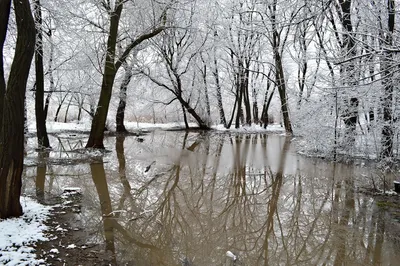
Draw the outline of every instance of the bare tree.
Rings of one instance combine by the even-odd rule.
[[[13,0],[18,33],[14,59],[9,75],[4,97],[4,106],[1,113],[3,122],[0,133],[0,218],[19,217],[22,213],[22,208],[19,200],[21,193],[21,177],[23,169],[24,149],[24,97],[26,89],[26,84],[35,47],[35,26],[29,2],[28,0]],[[0,9],[7,18],[10,11],[10,1],[1,1],[1,6],[9,9]],[[7,25],[8,21],[1,16],[0,30],[7,29]],[[1,31],[0,38],[5,37],[5,31]],[[4,42],[2,38],[1,46]],[[5,80],[4,75],[1,80]],[[0,69],[4,69],[2,65]]]
[[[38,148],[49,148],[50,145],[47,133],[46,124],[46,117],[44,107],[44,77],[43,54],[43,29],[42,22],[43,24],[42,13],[42,8],[40,0],[34,0],[34,16],[36,27],[36,38],[35,61],[35,74],[36,78],[35,95],[35,106],[36,124],[37,132]]]
[[[104,72],[102,76],[102,80],[101,91],[96,110],[92,123],[91,130],[88,141],[86,145],[87,148],[99,148],[104,149],[103,139],[104,137],[104,131],[114,82],[117,72],[133,49],[143,42],[152,38],[162,32],[165,28],[164,24],[166,23],[166,9],[162,14],[157,24],[146,32],[141,34],[135,38],[132,38],[120,56],[118,57],[116,53],[116,47],[118,39],[118,32],[120,20],[125,1],[121,0],[116,0],[113,7],[109,1],[103,3],[103,5],[109,15],[110,25],[107,34],[107,46],[104,65]]]

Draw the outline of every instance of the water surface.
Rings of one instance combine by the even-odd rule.
[[[109,151],[103,154],[86,152],[80,149],[87,138],[83,135],[52,137],[53,152],[39,154],[30,149],[26,161],[30,166],[26,167],[25,192],[44,199],[53,195],[61,195],[66,188],[74,187],[82,189],[81,207],[75,215],[87,235],[85,242],[100,244],[115,258],[115,263],[121,265],[334,265],[397,265],[400,260],[399,251],[398,225],[368,196],[358,192],[359,188],[390,180],[390,176],[384,176],[370,166],[349,164],[338,164],[297,155],[289,138],[283,136],[258,134],[240,135],[156,131],[142,137],[110,137],[104,142]],[[239,258],[235,262],[225,254],[229,251]]]

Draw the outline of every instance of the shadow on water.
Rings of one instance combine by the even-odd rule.
[[[68,186],[79,187],[82,191],[82,209],[79,215],[89,237],[87,241],[104,245],[114,264],[143,266],[152,265],[322,265],[395,265],[400,258],[398,236],[390,234],[386,214],[366,195],[356,192],[373,172],[370,168],[351,165],[338,164],[297,156],[291,145],[290,138],[270,135],[237,135],[201,133],[155,132],[145,136],[139,143],[134,136],[117,136],[106,140],[108,147],[116,146],[114,152],[106,154],[95,162],[73,165],[45,167],[38,164],[35,177],[37,198],[43,198],[43,191],[56,194]],[[49,178],[53,179],[51,189],[44,186]],[[55,154],[41,154],[44,161]],[[24,186],[29,187],[29,178]],[[28,168],[27,175],[32,174]]]

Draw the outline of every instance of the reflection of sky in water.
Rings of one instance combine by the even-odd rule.
[[[98,154],[72,150],[78,149],[82,139],[76,138],[71,140],[52,138],[53,151],[49,155],[52,164],[47,167],[44,188],[47,193],[60,195],[65,187],[80,187],[82,191],[82,212],[76,215],[87,233],[89,240],[100,243],[106,240],[106,248],[116,253],[119,261],[140,265],[182,265],[180,259],[185,258],[197,265],[231,265],[225,253],[229,250],[237,254],[242,265],[319,265],[324,264],[373,265],[379,262],[384,265],[394,265],[399,258],[396,251],[398,247],[387,232],[391,227],[370,197],[354,192],[355,188],[361,186],[379,173],[371,168],[332,163],[328,161],[307,158],[297,155],[290,143],[280,136],[205,134],[192,133],[186,136],[179,132],[156,132],[144,136],[144,142],[138,142],[136,137],[118,138],[117,143],[115,137],[106,138],[105,145],[110,151],[103,156],[104,164],[88,165],[86,159],[99,162]],[[35,181],[42,180],[37,174],[45,175],[35,167],[26,167],[25,193],[34,193]],[[29,164],[47,161],[36,157],[36,153],[28,149]],[[65,159],[70,160],[68,165],[59,164]]]

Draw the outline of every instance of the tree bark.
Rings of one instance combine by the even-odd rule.
[[[251,125],[252,121],[252,116],[250,100],[249,93],[249,81],[250,69],[249,71],[250,63],[248,62],[246,62],[246,64],[244,68],[243,69],[243,74],[242,72],[243,77],[241,86],[243,91],[243,99],[245,107],[246,113],[246,125]]]
[[[2,127],[2,122],[3,106],[4,98],[6,90],[5,76],[3,63],[3,49],[6,36],[10,11],[11,0],[2,0],[4,1],[0,1],[0,131]]]
[[[24,147],[24,97],[26,90],[26,85],[33,56],[35,47],[35,26],[31,11],[30,5],[28,0],[13,0],[17,27],[17,40],[15,54],[10,72],[4,101],[3,118],[3,123],[0,135],[0,215],[0,219],[22,216],[22,207],[19,200],[21,193],[21,177],[23,169]],[[0,28],[5,28],[1,23]]]
[[[210,102],[208,92],[207,74],[207,67],[204,61],[203,62],[203,68],[202,75],[204,86],[205,92],[204,90],[205,95],[205,99],[207,115],[208,115],[208,120],[211,121],[211,117]]]
[[[353,35],[353,27],[351,19],[351,10],[352,0],[340,0],[339,2],[342,13],[341,20],[342,25],[344,29],[342,47],[347,56],[351,58],[356,55],[355,42]],[[347,97],[351,99],[345,99],[345,108],[342,115],[343,121],[346,126],[346,130],[345,137],[346,141],[345,145],[348,147],[352,146],[355,140],[355,134],[356,126],[358,115],[358,106],[359,100],[354,96]],[[352,87],[358,84],[355,80],[355,63],[352,61],[345,66],[341,75],[343,75],[342,79],[346,79],[347,81],[345,85]]]
[[[285,129],[287,133],[292,134],[293,132],[290,117],[287,98],[286,87],[286,83],[281,55],[281,38],[277,28],[276,15],[277,2],[274,0],[272,6],[272,13],[271,17],[272,25],[272,46],[274,58],[275,72],[275,81],[278,91],[280,98],[281,104],[281,108],[283,119]]]
[[[288,105],[286,89],[286,83],[284,75],[281,57],[279,52],[275,48],[275,55],[274,53],[275,61],[276,82],[280,98],[281,104],[281,109],[283,117],[284,126],[287,133],[292,134],[293,132],[289,114],[289,110]]]
[[[40,0],[34,0],[34,14],[36,29],[36,38],[35,61],[35,72],[36,79],[35,102],[35,108],[36,122],[37,134],[38,148],[49,148],[50,146],[46,127],[46,123],[44,109],[44,78],[43,55],[43,46],[42,23],[42,16]]]
[[[382,146],[381,158],[388,158],[393,157],[393,140],[394,136],[393,123],[393,113],[392,109],[393,105],[393,93],[394,89],[393,78],[393,72],[390,70],[393,66],[393,54],[388,52],[387,52],[385,57],[382,59],[386,62],[382,62],[384,72],[383,89],[382,105],[383,113],[383,123],[381,144]],[[393,36],[395,24],[395,0],[388,0],[388,32],[386,33],[385,44],[389,47],[393,45]]]
[[[44,119],[47,120],[48,112],[48,110],[52,94],[55,90],[54,80],[53,69],[54,48],[54,44],[52,40],[52,30],[50,29],[47,34],[50,40],[49,41],[50,45],[49,64],[48,69],[50,87],[49,85],[49,91],[46,97],[44,111]]]
[[[108,112],[110,99],[111,99],[112,89],[117,71],[115,63],[115,54],[118,32],[119,22],[123,7],[122,1],[116,1],[115,5],[115,11],[110,13],[110,26],[107,43],[107,49],[103,76],[100,95],[95,114],[92,123],[90,135],[87,143],[86,148],[99,148],[104,149],[103,139],[104,137],[104,129],[106,124],[106,120]]]
[[[261,123],[262,123],[264,128],[267,128],[268,124],[268,113],[270,104],[275,91],[275,84],[271,93],[268,95],[271,85],[270,74],[271,76],[271,69],[268,74],[267,86],[265,94],[264,99],[263,107],[261,117]]]
[[[237,91],[236,98],[237,106],[237,110],[235,122],[235,128],[239,128],[240,126],[240,119],[242,115],[242,105],[243,91],[241,88],[240,83],[237,83]],[[237,79],[240,80],[240,78]]]
[[[127,88],[130,82],[133,75],[132,69],[131,65],[125,67],[125,75],[120,87],[119,100],[119,104],[117,109],[116,120],[116,131],[120,133],[124,133],[127,132],[124,123],[125,112],[127,96]]]
[[[217,99],[218,107],[220,118],[220,123],[224,125],[225,128],[227,128],[227,123],[223,106],[222,96],[220,83],[219,78],[218,64],[217,61],[215,49],[214,50],[214,69],[213,73],[216,85]]]
[[[115,52],[116,48],[118,33],[119,22],[123,7],[124,0],[115,1],[115,10],[110,12],[110,26],[107,43],[107,51],[105,61],[101,90],[99,99],[92,123],[91,130],[88,141],[85,148],[95,148],[104,149],[103,138],[104,140],[104,131],[111,98],[113,85],[117,71],[129,55],[132,50],[144,41],[155,36],[164,30],[164,25],[153,29],[151,32],[141,35],[136,39],[132,41],[117,60]],[[163,23],[165,23],[165,13],[164,15]]]

